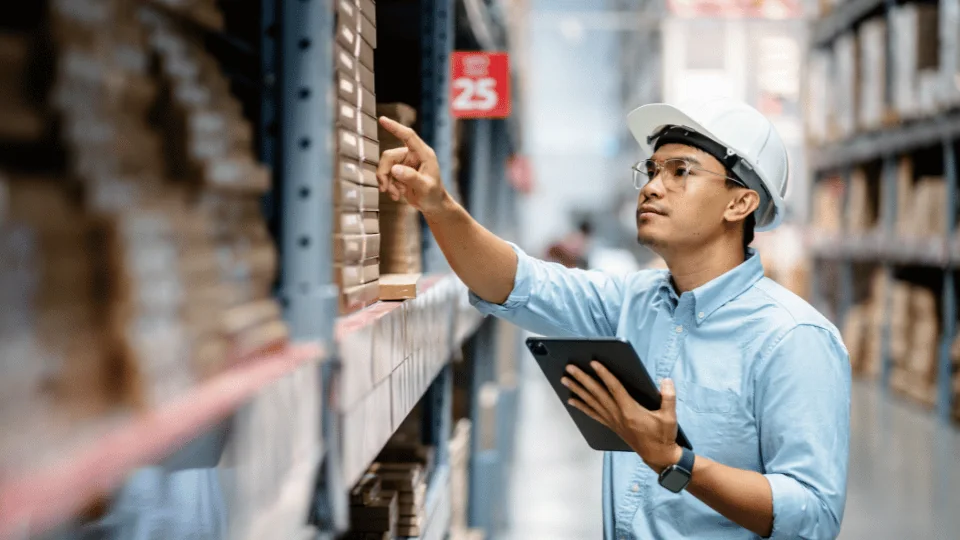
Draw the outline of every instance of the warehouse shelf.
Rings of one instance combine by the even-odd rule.
[[[807,236],[807,244],[815,256],[827,259],[832,259],[869,262],[887,262],[893,264],[938,267],[945,267],[960,261],[960,250],[951,247],[944,237],[920,238],[898,238],[879,233],[856,235],[827,235],[818,233]]]
[[[336,337],[341,358],[339,406],[344,416],[342,426],[344,484],[348,486],[355,484],[414,407],[424,395],[466,337],[473,333],[483,318],[468,304],[465,286],[453,275],[424,277],[417,298],[400,302],[382,302],[338,320],[336,328]]]
[[[847,0],[832,8],[834,10],[814,23],[811,34],[811,44],[818,47],[827,45],[840,34],[846,30],[851,29],[855,24],[864,19],[867,15],[885,5],[886,0]]]
[[[323,358],[323,350],[315,344],[290,345],[281,351],[250,358],[198,385],[176,399],[147,411],[117,419],[93,440],[81,444],[73,450],[64,452],[50,462],[34,469],[0,477],[0,538],[18,535],[28,537],[56,526],[73,516],[92,498],[107,493],[121,485],[126,476],[135,469],[156,462],[229,415],[261,390],[307,362]]]
[[[855,136],[849,140],[825,144],[811,150],[810,157],[812,169],[819,170],[834,169],[852,164],[865,162],[927,146],[936,146],[944,141],[960,137],[960,111],[934,117],[906,122],[891,128]]]

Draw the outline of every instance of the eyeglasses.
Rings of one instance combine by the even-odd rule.
[[[683,188],[691,171],[717,176],[733,182],[740,186],[747,187],[740,181],[716,172],[710,171],[695,165],[683,158],[671,158],[660,162],[651,159],[643,160],[632,166],[633,182],[636,189],[640,190],[648,183],[660,175],[665,186],[669,189],[676,189]]]

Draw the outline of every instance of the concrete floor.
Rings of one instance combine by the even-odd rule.
[[[912,539],[955,540],[960,538],[960,431],[939,424],[930,413],[899,398],[883,395],[874,383],[857,381],[854,386],[852,418],[852,438],[848,498],[840,540]],[[593,451],[584,443],[558,400],[532,362],[523,361],[523,387],[518,428],[516,458],[511,493],[513,512],[510,531],[500,538],[504,540],[587,540],[602,538],[601,507],[601,454]]]

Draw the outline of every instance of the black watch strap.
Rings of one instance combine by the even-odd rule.
[[[695,460],[695,456],[694,452],[684,447],[681,447],[682,453],[681,457],[677,464],[679,468],[692,474],[693,469]]]

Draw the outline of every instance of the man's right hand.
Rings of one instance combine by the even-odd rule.
[[[403,197],[412,206],[428,217],[442,211],[447,195],[441,179],[439,164],[434,150],[423,141],[412,129],[382,116],[379,121],[384,128],[403,142],[405,147],[388,150],[381,154],[377,175],[380,191],[389,193],[392,199],[396,201]]]

